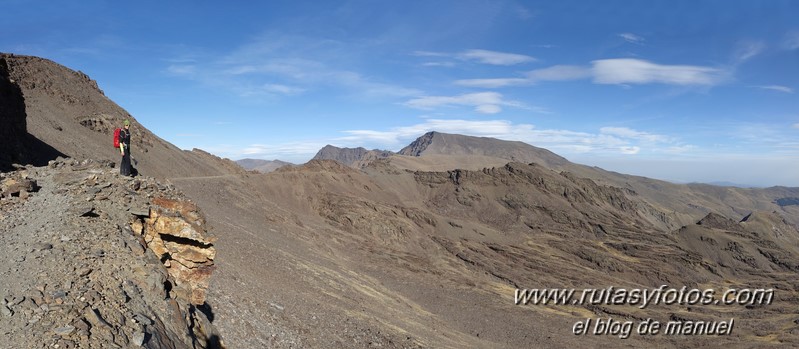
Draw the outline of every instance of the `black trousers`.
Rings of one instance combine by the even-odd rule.
[[[131,174],[131,159],[130,152],[126,150],[122,158],[120,166],[120,174],[124,176],[130,176]]]

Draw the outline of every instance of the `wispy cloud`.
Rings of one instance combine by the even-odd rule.
[[[679,149],[686,152],[694,146],[681,144],[675,138],[622,127],[604,127],[594,133],[555,129],[540,129],[531,124],[518,124],[505,120],[428,119],[424,122],[409,126],[393,128],[387,131],[367,130],[355,130],[343,131],[348,135],[335,141],[359,144],[374,142],[380,143],[386,148],[401,146],[424,133],[434,131],[484,137],[491,137],[506,140],[520,141],[569,154],[595,152],[605,154],[617,154],[632,155],[645,151],[653,153],[672,153]]]
[[[739,64],[747,61],[763,52],[766,47],[765,43],[761,41],[743,41],[739,42],[736,48],[733,53],[733,59],[734,63]]]
[[[254,86],[246,89],[241,92],[241,95],[245,97],[261,95],[284,95],[288,96],[300,94],[306,90],[303,88],[295,87],[279,84],[271,84],[267,83],[260,86],[261,87]]]
[[[786,33],[782,41],[782,48],[789,50],[794,50],[799,49],[799,30],[796,30]]]
[[[514,65],[522,63],[532,62],[536,60],[535,58],[530,56],[519,54],[501,52],[478,49],[472,49],[458,54],[458,57],[465,60],[471,60],[486,64],[497,65]]]
[[[184,59],[179,55],[164,69],[167,74],[184,77],[215,88],[220,88],[243,97],[270,98],[299,95],[311,90],[331,88],[337,93],[364,96],[372,98],[386,97],[395,98],[403,98],[422,94],[418,90],[379,80],[373,76],[359,72],[353,69],[354,64],[348,60],[352,47],[333,40],[326,40],[275,33],[266,33],[215,59],[193,61]],[[420,51],[419,55],[432,55]]]
[[[693,145],[679,145],[675,146],[670,146],[662,149],[662,152],[668,154],[681,154],[689,152],[697,149],[697,146]]]
[[[626,154],[631,155],[637,154],[640,152],[641,148],[637,146],[623,146],[619,148],[619,149],[622,154]]]
[[[441,107],[452,106],[467,106],[474,107],[475,111],[485,114],[494,114],[502,111],[501,106],[526,107],[518,102],[504,100],[502,94],[494,92],[480,92],[476,93],[464,94],[456,96],[426,96],[412,99],[406,102],[405,105],[414,108],[426,110],[430,110]]]
[[[452,67],[456,65],[452,62],[426,62],[421,64],[424,66],[433,67]]]
[[[536,61],[536,58],[527,55],[512,53],[493,51],[481,49],[472,49],[456,53],[435,52],[427,51],[417,51],[413,52],[413,56],[424,57],[447,58],[451,59],[476,62],[484,64],[506,66],[514,65]],[[422,65],[431,66],[451,66],[455,64],[451,62],[438,62],[426,62]]]
[[[642,45],[645,41],[646,40],[642,37],[632,33],[621,33],[617,35],[627,42],[639,45]]]
[[[556,81],[575,80],[590,77],[592,73],[591,70],[586,67],[567,65],[557,65],[546,68],[539,69],[528,72],[525,75],[532,81]]]
[[[514,13],[515,11],[517,17],[523,20],[528,20],[535,17],[535,13],[527,8],[520,5],[518,5],[514,7]]]
[[[274,144],[255,144],[236,151],[228,146],[221,148],[207,147],[216,153],[232,158],[249,157],[286,160],[298,163],[306,161],[325,145],[330,144],[343,147],[361,147],[398,150],[426,132],[435,131],[524,142],[536,146],[546,148],[577,162],[601,166],[607,169],[657,178],[695,181],[743,178],[771,178],[766,184],[794,184],[799,168],[790,165],[799,147],[799,142],[783,142],[771,145],[786,148],[780,155],[764,157],[760,150],[755,154],[737,153],[719,149],[710,150],[693,145],[682,143],[677,137],[624,127],[610,126],[603,127],[593,132],[586,132],[558,129],[542,129],[530,124],[499,120],[430,119],[412,125],[392,128],[385,130],[342,130],[343,136],[328,139]],[[758,164],[744,170],[740,169],[740,162],[750,162]],[[773,129],[757,130],[756,126],[756,132],[768,132],[773,135]],[[753,125],[737,125],[751,131]],[[781,173],[776,177],[769,177],[768,173]],[[733,128],[728,131],[742,133]],[[792,127],[799,129],[799,122]],[[774,172],[774,168],[786,172]]]
[[[508,86],[523,85],[532,84],[532,79],[516,78],[496,78],[494,79],[467,79],[457,80],[454,82],[456,85],[468,87],[491,88],[495,88]]]
[[[262,158],[283,159],[291,159],[309,154],[314,154],[328,143],[321,141],[310,141],[306,142],[291,142],[273,145],[267,144],[253,144],[243,149],[237,157],[243,156],[250,156]]]
[[[543,81],[565,81],[592,78],[593,82],[599,84],[649,84],[656,83],[676,85],[715,85],[725,81],[729,73],[721,69],[702,66],[680,65],[664,65],[638,59],[620,58],[593,61],[591,66],[558,65],[530,71],[523,74],[524,77],[506,78],[471,79],[455,80],[456,85],[472,87],[493,88],[533,84]]]
[[[766,85],[762,86],[754,86],[752,87],[763,89],[776,91],[790,94],[795,93],[793,89],[789,87],[778,85]]]
[[[669,142],[670,138],[662,135],[639,131],[625,127],[603,127],[599,129],[601,134],[617,136],[623,138],[637,140],[652,143]]]
[[[427,57],[449,57],[452,55],[447,53],[428,51],[415,51],[412,53],[414,56]]]
[[[195,75],[196,71],[196,66],[192,64],[173,64],[168,66],[166,70],[169,74],[181,76],[191,76]]]
[[[593,61],[592,73],[595,83],[604,84],[639,84],[658,83],[680,85],[714,85],[722,81],[726,75],[719,69],[701,66],[681,65],[663,65],[637,59],[621,58],[623,59],[606,59]]]

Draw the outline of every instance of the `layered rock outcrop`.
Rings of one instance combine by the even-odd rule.
[[[172,291],[180,298],[189,299],[194,305],[203,305],[205,301],[209,278],[214,269],[214,258],[216,253],[212,243],[217,239],[209,235],[205,228],[205,222],[196,205],[188,201],[177,199],[169,199],[160,197],[152,200],[152,205],[149,211],[149,217],[145,218],[143,226],[139,222],[132,225],[138,228],[143,235],[148,248],[163,262],[170,276],[174,278],[176,284]]]

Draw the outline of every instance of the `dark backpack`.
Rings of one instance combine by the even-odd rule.
[[[120,146],[120,133],[121,129],[120,128],[116,128],[114,132],[113,142],[114,148],[119,148]]]

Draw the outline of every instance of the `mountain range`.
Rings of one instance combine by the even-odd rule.
[[[279,160],[270,160],[256,159],[244,158],[246,159],[237,160],[236,163],[242,167],[247,170],[253,170],[259,172],[266,173],[271,172],[285,166],[294,166],[295,164]]]
[[[799,298],[799,187],[742,188],[695,184],[676,184],[577,164],[547,150],[523,143],[429,131],[398,152],[326,146],[306,164],[251,172],[233,162],[198,150],[184,151],[155,136],[103,95],[97,83],[85,75],[41,58],[3,54],[0,58],[0,109],[4,125],[0,163],[7,172],[22,164],[38,165],[36,173],[50,179],[47,164],[59,156],[117,163],[118,155],[110,145],[110,132],[126,118],[134,121],[134,155],[140,162],[140,174],[170,183],[196,205],[215,240],[214,270],[205,299],[220,345],[236,348],[351,348],[358,347],[423,348],[600,347],[799,347],[799,324],[794,302]],[[776,296],[770,304],[681,304],[623,305],[604,302],[558,305],[515,304],[514,297],[524,289],[656,289],[662,286],[692,290],[771,289]],[[591,320],[593,325],[610,319],[638,324],[648,320],[685,323],[735,320],[730,335],[665,335],[573,334],[576,323]],[[251,160],[238,163],[250,170],[275,165]],[[212,347],[209,340],[194,347]]]

